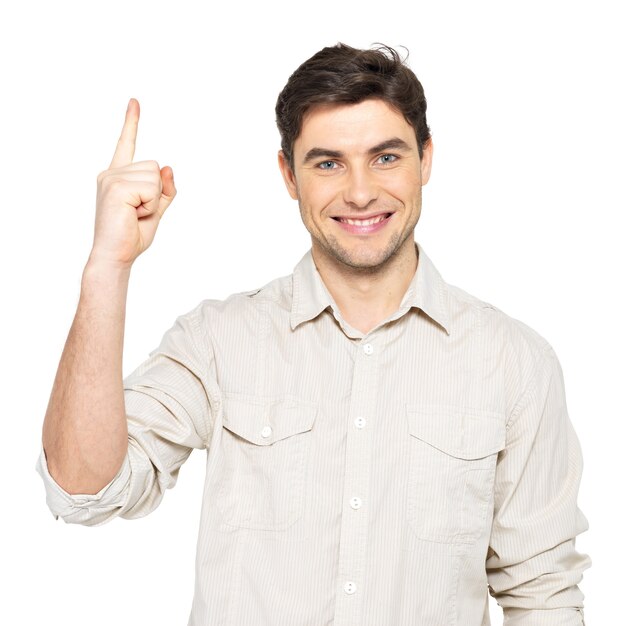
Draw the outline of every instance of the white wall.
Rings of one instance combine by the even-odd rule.
[[[276,96],[293,69],[321,47],[341,41],[362,48],[378,41],[410,48],[409,63],[426,87],[436,160],[416,235],[446,279],[532,326],[553,344],[564,370],[570,416],[582,444],[586,467],[578,502],[592,525],[577,543],[594,561],[583,582],[588,624],[612,624],[612,607],[621,590],[617,566],[624,553],[615,493],[623,479],[624,401],[624,263],[623,259],[625,146],[624,43],[617,2],[495,2],[318,2],[210,3],[23,1],[0,9],[1,98],[0,135],[2,318],[2,385],[4,429],[0,444],[3,483],[0,622],[4,624],[184,624],[190,607],[204,457],[195,452],[158,510],[148,518],[90,529],[54,522],[45,505],[43,487],[34,469],[42,423],[56,368],[77,304],[81,274],[92,240],[96,175],[109,165],[129,96],[137,97],[142,107],[136,160],[155,159],[174,168],[179,194],[160,225],[153,246],[136,262],[131,280],[124,359],[125,375],[146,357],[175,319],[202,299],[254,288],[290,271],[310,244],[295,205],[285,193],[276,165],[278,139],[273,112]],[[167,540],[173,528],[187,530],[184,542]],[[500,608],[493,606],[494,625],[502,622]]]

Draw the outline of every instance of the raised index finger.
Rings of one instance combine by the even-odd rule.
[[[109,169],[121,167],[128,165],[132,162],[134,155],[137,132],[139,117],[139,103],[135,98],[131,98],[127,108],[124,125],[112,160]]]

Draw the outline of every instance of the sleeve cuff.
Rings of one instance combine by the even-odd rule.
[[[540,609],[531,610],[516,608],[507,608],[504,612],[504,626],[585,626],[583,609],[579,607],[572,607],[570,608]]]
[[[100,525],[115,517],[124,504],[127,496],[131,473],[129,458],[127,454],[116,476],[96,494],[70,494],[60,487],[49,473],[45,453],[42,446],[35,470],[42,476],[46,492],[46,502],[55,519],[61,518],[68,523],[76,523],[86,525]]]

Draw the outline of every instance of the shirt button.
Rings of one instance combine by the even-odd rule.
[[[355,426],[360,429],[364,428],[364,427],[366,423],[366,419],[362,417],[357,417],[354,421]]]
[[[350,500],[350,505],[354,510],[359,509],[362,505],[362,500],[358,497],[352,497]]]
[[[363,350],[366,355],[370,355],[373,353],[374,349],[372,345],[373,344],[367,343],[363,345]]]
[[[261,436],[264,438],[268,438],[272,433],[272,429],[270,426],[266,426],[262,429],[261,434]]]
[[[348,594],[353,594],[356,590],[356,585],[353,581],[349,581],[344,584],[344,591]]]

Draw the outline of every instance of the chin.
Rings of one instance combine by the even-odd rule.
[[[395,254],[398,249],[397,242],[390,242],[390,244],[382,248],[365,249],[357,250],[350,250],[340,246],[332,246],[326,250],[334,260],[356,270],[373,270],[384,266]]]

